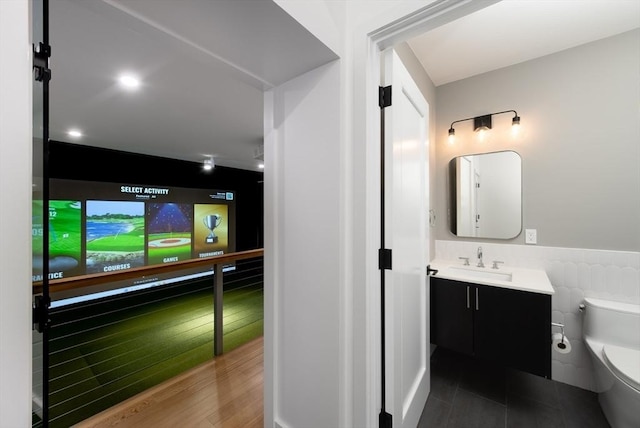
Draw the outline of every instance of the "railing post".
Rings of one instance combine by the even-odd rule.
[[[214,356],[221,355],[223,352],[223,270],[222,272],[223,264],[221,263],[214,264],[214,291],[213,295],[214,301]]]

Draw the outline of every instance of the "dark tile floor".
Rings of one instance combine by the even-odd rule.
[[[511,369],[500,367],[437,347],[431,358],[431,392],[419,423],[419,428],[610,428],[602,412],[595,393],[566,384]]]

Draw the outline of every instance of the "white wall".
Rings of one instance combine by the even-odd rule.
[[[284,427],[336,427],[340,425],[341,302],[343,287],[341,280],[341,238],[340,135],[339,62],[335,62],[305,74],[267,93],[265,107],[270,122],[266,123],[265,162],[265,253],[267,271],[265,277],[265,305],[273,308],[273,318],[265,321],[273,324],[273,331],[264,337],[270,343],[265,359],[273,370],[272,385],[275,422]]]
[[[638,95],[640,91],[640,29],[629,32],[492,72],[437,87],[437,179],[438,239],[457,239],[448,231],[446,191],[446,167],[449,160],[457,155],[502,150],[514,150],[521,154],[523,171],[523,227],[537,229],[539,245],[582,248],[639,251],[640,245],[640,125],[638,119]],[[482,143],[472,138],[471,122],[456,125],[456,144],[447,145],[447,131],[451,122],[460,119],[514,108],[521,117],[521,135],[515,140],[502,130],[510,128],[511,114],[494,116],[493,137]],[[509,243],[525,243],[522,234]]]
[[[6,428],[27,427],[31,425],[31,198],[31,165],[32,161],[31,120],[31,58],[29,2],[25,0],[2,0],[0,4],[0,427]]]

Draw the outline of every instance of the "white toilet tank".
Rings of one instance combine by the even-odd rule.
[[[585,306],[583,324],[583,335],[588,338],[591,338],[599,342],[636,349],[640,349],[640,305],[617,302],[593,298],[585,298],[584,301]]]

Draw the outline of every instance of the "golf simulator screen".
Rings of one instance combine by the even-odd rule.
[[[112,183],[57,179],[51,179],[49,186],[49,279],[58,279],[87,274],[107,273],[141,267],[220,255],[235,251],[235,191],[156,186],[127,183]],[[42,202],[35,201],[33,223],[34,253],[37,248],[42,248],[43,224],[36,214],[42,212]],[[33,281],[41,281],[43,273],[42,266],[37,266],[38,254],[34,255]]]

